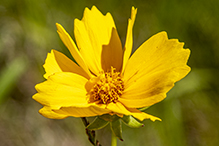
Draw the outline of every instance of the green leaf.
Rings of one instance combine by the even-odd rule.
[[[96,117],[93,121],[93,122],[89,124],[86,128],[90,130],[98,130],[104,128],[109,122],[102,119],[98,117]]]
[[[112,131],[114,135],[122,141],[123,141],[122,136],[122,127],[120,119],[110,122],[110,126]]]
[[[105,114],[98,117],[102,119],[103,119],[103,120],[111,122],[119,119],[119,118],[121,118],[116,115]]]
[[[149,108],[151,106],[147,106],[142,108],[138,109],[141,111],[143,111]]]
[[[129,115],[130,116],[123,116],[123,118],[121,118],[123,122],[127,125],[132,128],[137,128],[142,127],[145,125],[141,123],[136,120],[136,119]]]

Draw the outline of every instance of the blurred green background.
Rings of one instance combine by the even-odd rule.
[[[162,122],[156,121],[144,120],[144,128],[132,129],[123,124],[123,134],[124,142],[118,142],[118,146],[214,146],[219,145],[219,80],[219,28],[219,0],[187,0],[181,1],[171,0],[167,1],[161,0],[107,0],[103,1],[85,0],[8,0],[1,0],[0,3],[0,146],[88,146],[92,145],[88,141],[80,118],[75,118],[71,117],[63,120],[53,120],[45,118],[37,112],[42,107],[30,97],[36,92],[34,88],[35,84],[44,81],[43,77],[44,71],[42,65],[43,65],[47,54],[51,49],[55,49],[64,53],[70,56],[68,51],[61,41],[56,31],[55,22],[61,23],[73,38],[73,22],[75,18],[82,18],[85,7],[91,8],[95,4],[102,13],[110,12],[114,18],[120,36],[124,45],[127,26],[127,21],[130,16],[131,7],[135,6],[138,10],[134,28],[134,49],[138,48],[145,40],[156,33],[164,30],[168,32],[169,38],[178,38],[181,42],[185,42],[185,48],[191,48],[191,55],[188,63],[192,68],[191,73],[181,81],[168,93],[168,97],[163,101],[149,108],[146,112],[159,117],[163,120]],[[109,127],[104,129],[97,131],[97,138],[103,146],[110,146],[110,135]]]

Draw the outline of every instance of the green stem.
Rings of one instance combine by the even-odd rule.
[[[96,141],[95,135],[95,131],[93,130],[86,129],[86,133],[90,142],[95,146],[101,146],[101,145],[97,139]],[[89,124],[89,123],[85,117],[80,118],[82,119],[83,123],[85,126],[86,128]]]
[[[111,146],[117,146],[117,138],[112,131],[111,144]]]

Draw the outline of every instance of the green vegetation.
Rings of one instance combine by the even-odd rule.
[[[127,26],[127,22],[131,12],[131,7],[135,6],[138,10],[134,28],[134,49],[138,48],[144,41],[154,34],[163,30],[167,31],[169,38],[178,38],[181,42],[185,42],[185,48],[190,48],[191,52],[191,56],[188,63],[192,68],[191,73],[181,81],[177,83],[173,89],[169,92],[167,98],[163,101],[147,109],[147,113],[160,117],[163,122],[146,120],[142,123],[146,126],[135,129],[123,125],[123,142],[118,142],[118,146],[214,146],[219,145],[219,105],[219,40],[219,31],[218,27],[219,21],[219,1],[215,0],[210,0],[206,1],[202,0],[186,0],[182,1],[172,0],[167,1],[157,0],[152,1],[148,0],[108,0],[104,1],[86,0],[75,1],[71,0],[60,1],[56,0],[1,0],[0,3],[0,137],[1,145],[6,146],[85,146],[91,145],[87,139],[83,123],[80,118],[69,118],[62,120],[53,120],[44,118],[37,111],[42,107],[30,97],[36,92],[34,88],[35,84],[44,81],[43,77],[44,71],[42,66],[47,54],[51,49],[55,49],[64,53],[68,56],[73,59],[66,48],[61,41],[56,31],[55,22],[61,23],[73,38],[73,23],[75,18],[81,19],[85,7],[91,8],[92,5],[96,5],[99,10],[105,14],[109,11],[114,18],[121,39],[124,45]],[[111,138],[110,127],[105,128],[97,131],[97,138],[101,145],[106,146],[110,145]]]

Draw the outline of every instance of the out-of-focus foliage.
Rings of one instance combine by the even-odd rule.
[[[85,7],[90,7],[95,4],[105,15],[108,11],[113,15],[120,36],[124,45],[127,26],[127,20],[130,16],[131,6],[137,7],[138,11],[134,28],[134,50],[147,39],[154,34],[163,30],[167,31],[170,38],[176,38],[185,43],[185,47],[191,48],[191,56],[188,64],[192,67],[191,73],[171,90],[165,100],[147,109],[147,112],[159,117],[163,120],[162,122],[145,120],[143,128],[133,129],[123,125],[123,134],[124,142],[119,142],[118,146],[162,146],[205,146],[203,145],[212,146],[219,145],[219,127],[218,123],[219,119],[219,84],[218,80],[219,68],[219,31],[218,27],[219,21],[219,1],[215,0],[210,0],[206,1],[202,0],[186,0],[182,1],[172,0],[167,1],[159,0],[108,0],[104,1],[84,0],[67,0],[63,1],[57,0],[1,0],[0,3],[0,141],[0,145],[9,146],[43,146],[64,146],[71,145],[88,146],[90,145],[88,141],[80,118],[69,118],[62,120],[52,120],[42,117],[37,111],[41,106],[30,98],[35,92],[34,85],[44,80],[42,76],[44,72],[42,67],[47,54],[52,48],[60,51],[66,54],[71,58],[68,51],[62,43],[57,34],[55,24],[56,22],[61,23],[73,38],[73,23],[75,18],[81,19]],[[110,131],[108,126],[105,129],[97,131],[97,137],[101,144],[105,146],[110,145]]]

